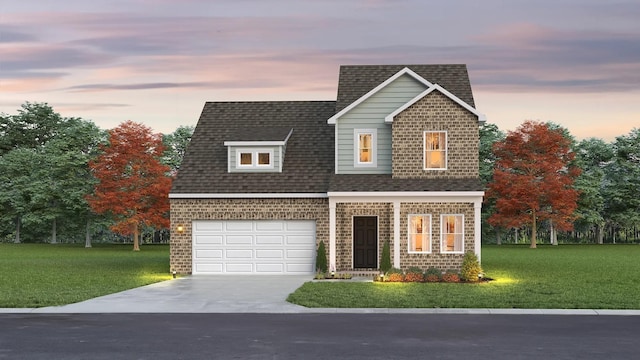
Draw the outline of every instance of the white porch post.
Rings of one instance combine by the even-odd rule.
[[[329,199],[329,208],[330,212],[329,221],[329,254],[329,270],[332,271],[338,270],[336,268],[336,203],[334,199]]]
[[[393,236],[394,251],[393,262],[393,267],[400,268],[400,201],[397,200],[393,202],[394,217],[393,215],[393,219],[394,229]]]
[[[482,198],[474,202],[474,228],[475,250],[475,254],[476,254],[480,263],[481,259],[481,214]]]

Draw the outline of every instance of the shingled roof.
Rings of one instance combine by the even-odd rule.
[[[197,126],[171,191],[172,194],[214,194],[237,193],[327,193],[329,175],[333,173],[334,155],[334,128],[326,124],[326,120],[334,114],[335,101],[288,101],[286,102],[207,102],[204,107]],[[242,134],[253,132],[256,136],[250,139],[262,139],[261,134],[267,134],[270,139],[272,135],[283,136],[283,129],[294,129],[288,141],[283,169],[281,173],[227,173],[227,148],[223,143]]]
[[[462,64],[448,64],[444,65],[344,65],[340,67],[336,112],[340,111],[392,76],[406,67],[433,84],[438,84],[471,106],[475,108],[475,106],[466,65]]]
[[[463,179],[396,179],[392,178],[391,174],[340,174],[331,176],[328,192],[378,192],[401,191],[414,192],[431,191],[435,191],[439,192],[444,191],[451,192],[456,191],[483,191],[484,189],[479,179],[475,178]]]

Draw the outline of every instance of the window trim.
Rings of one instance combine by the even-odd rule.
[[[448,132],[444,130],[431,130],[423,132],[423,170],[433,170],[440,171],[447,170],[448,164]],[[440,168],[433,168],[427,167],[427,134],[431,134],[433,133],[444,133],[445,142],[444,153],[444,167]]]
[[[354,129],[354,167],[377,167],[377,129]],[[360,162],[360,135],[365,135],[370,133],[371,137],[371,162]]]
[[[274,169],[274,150],[269,148],[257,148],[253,149],[245,148],[237,148],[236,151],[236,169]],[[241,155],[246,153],[250,153],[252,158],[252,162],[250,165],[246,164],[241,164]],[[269,164],[258,164],[258,159],[261,153],[269,153]]]
[[[432,237],[432,226],[433,226],[431,214],[408,214],[407,219],[407,250],[409,254],[431,254],[433,250]],[[424,231],[424,228],[422,234],[427,236],[428,251],[417,251],[411,250],[411,234],[412,236],[411,227],[411,218],[419,216],[424,218],[428,218],[429,230],[426,234]]]
[[[450,254],[464,254],[465,236],[464,227],[465,229],[465,223],[464,214],[441,214],[440,231],[440,252]],[[445,244],[445,235],[450,234],[445,232],[446,227],[445,224],[445,218],[450,216],[461,217],[461,232],[455,232],[451,234],[461,234],[461,249],[459,250],[447,251]],[[454,241],[454,250],[455,248],[455,239]]]

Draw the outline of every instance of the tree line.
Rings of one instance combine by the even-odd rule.
[[[557,244],[558,240],[570,243],[601,243],[640,242],[640,128],[634,128],[628,134],[617,136],[613,142],[607,142],[598,138],[590,138],[578,141],[564,128],[557,124],[527,121],[518,128],[505,134],[495,124],[484,124],[480,130],[480,167],[481,179],[488,186],[483,209],[483,242],[492,243],[528,241],[535,248],[537,240]]]
[[[47,104],[25,102],[15,115],[0,113],[0,242],[83,242],[90,247],[92,240],[111,242],[132,238],[136,247],[140,230],[155,242],[168,238],[168,194],[172,178],[179,168],[184,152],[193,132],[193,127],[181,126],[171,134],[154,134],[149,127],[129,121],[111,130],[100,129],[91,121],[73,117],[62,117]]]
[[[171,134],[154,134],[150,128],[127,120],[115,129],[103,130],[90,121],[81,118],[60,116],[49,104],[25,102],[15,115],[0,113],[0,242],[84,242],[89,247],[92,240],[110,242],[132,239],[137,247],[138,233],[153,241],[168,241],[168,193],[171,180],[177,172],[194,129],[190,126],[180,126]],[[640,241],[640,129],[634,129],[610,142],[595,138],[577,141],[568,130],[556,124],[527,121],[514,131],[504,133],[495,124],[485,123],[480,127],[480,176],[487,189],[482,214],[483,243],[495,243],[529,241],[534,247],[536,241],[547,242],[611,243]]]

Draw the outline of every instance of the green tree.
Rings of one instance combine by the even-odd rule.
[[[494,144],[504,140],[505,134],[499,129],[497,125],[485,122],[480,126],[479,133],[480,137],[479,156],[479,167],[480,179],[485,186],[493,180],[494,169],[495,163],[497,159],[493,151]],[[487,220],[495,211],[495,199],[486,198],[483,206],[481,215],[483,238],[488,238],[491,232],[495,232],[496,241],[499,246],[501,242],[502,229],[498,226],[494,228]]]
[[[162,157],[162,163],[170,167],[172,175],[175,175],[180,167],[185,153],[194,131],[194,126],[179,126],[172,134],[163,135],[162,141],[165,147],[165,150]]]

